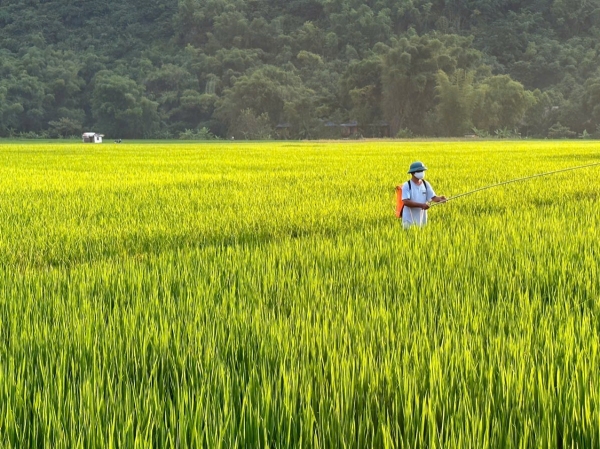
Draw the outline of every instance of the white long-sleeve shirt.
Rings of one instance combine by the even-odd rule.
[[[415,184],[411,179],[403,184],[402,189],[402,200],[411,200],[420,203],[425,203],[431,201],[436,195],[431,185],[422,180],[420,184]],[[417,208],[404,206],[402,216],[402,220],[404,227],[409,227],[413,225],[424,226],[427,222],[427,211],[420,208]]]

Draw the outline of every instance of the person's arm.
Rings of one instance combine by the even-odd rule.
[[[431,200],[436,203],[442,203],[447,201],[447,198],[444,196],[433,196]]]
[[[420,203],[409,199],[405,199],[404,198],[403,203],[406,207],[419,208],[426,210],[430,207],[427,203]]]

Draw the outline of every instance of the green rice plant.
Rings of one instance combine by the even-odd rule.
[[[422,159],[430,168],[426,177],[438,193],[451,196],[505,180],[598,161],[595,142],[518,142],[171,143],[80,144],[16,143],[0,145],[0,445],[4,447],[373,447],[400,448],[597,447],[600,443],[599,273],[598,269],[600,214],[596,206],[600,188],[597,167],[561,173],[478,193],[432,208],[427,228],[404,230],[394,217],[389,195],[405,178],[409,162]]]

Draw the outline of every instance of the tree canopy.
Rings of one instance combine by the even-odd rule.
[[[76,135],[85,130],[94,130],[115,138],[173,138],[200,134],[230,138],[308,138],[340,136],[335,125],[356,122],[359,134],[374,135],[385,126],[389,135],[456,136],[474,132],[492,134],[501,130],[537,137],[554,137],[559,129],[565,136],[600,134],[600,56],[596,47],[600,28],[600,0],[292,0],[285,2],[270,0],[100,0],[93,3],[67,0],[13,0],[0,4],[0,136],[35,135],[54,137]]]

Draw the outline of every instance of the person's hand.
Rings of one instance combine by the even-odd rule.
[[[438,200],[439,203],[445,203],[447,200],[448,199],[444,196],[440,196]]]
[[[430,208],[430,205],[427,203],[423,203],[421,207],[423,209],[421,210],[426,210]]]

